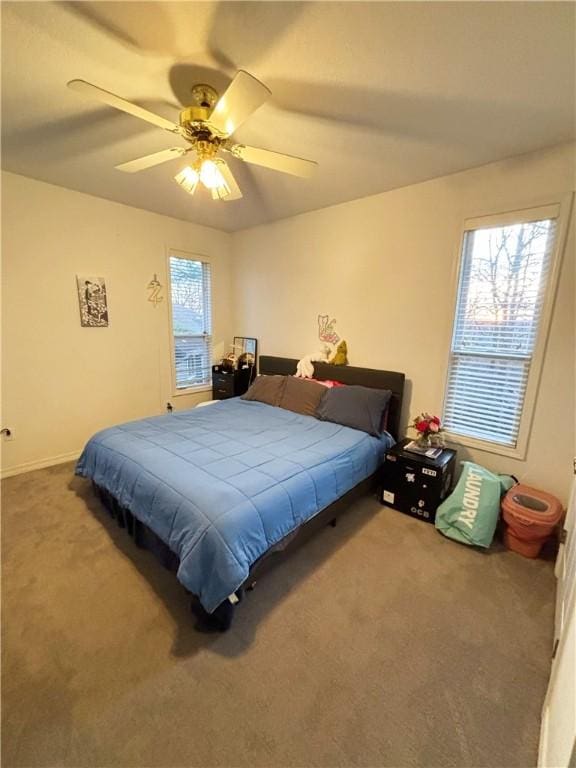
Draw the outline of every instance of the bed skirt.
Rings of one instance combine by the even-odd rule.
[[[337,519],[355,501],[363,496],[376,491],[377,482],[375,473],[350,490],[346,494],[313,517],[275,545],[253,564],[248,578],[235,593],[237,602],[241,602],[246,589],[250,589],[259,577],[278,561],[279,557],[271,556],[286,556],[311,538],[317,530],[329,524],[335,525]],[[93,487],[96,494],[119,527],[124,529],[133,540],[136,546],[152,552],[161,564],[170,571],[176,573],[180,562],[178,556],[147,526],[140,521],[129,511],[120,505],[108,491],[93,483]],[[207,613],[195,596],[192,595],[191,610],[198,620],[198,629],[226,631],[231,626],[235,605],[227,598],[211,614]]]

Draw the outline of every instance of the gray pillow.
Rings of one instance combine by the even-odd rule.
[[[317,408],[326,391],[325,387],[314,381],[306,379],[287,376],[285,385],[279,405],[283,408],[304,415],[315,416]]]
[[[392,394],[390,390],[383,390],[353,385],[351,386],[335,387],[327,390],[317,409],[316,415],[318,419],[336,423],[366,432],[371,435],[376,436],[381,435],[383,418]]]
[[[241,396],[241,399],[258,401],[275,406],[279,405],[285,386],[286,377],[273,375],[271,376],[258,376],[245,394]]]

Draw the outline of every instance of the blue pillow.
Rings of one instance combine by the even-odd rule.
[[[332,388],[327,390],[318,407],[316,413],[317,418],[324,421],[329,421],[360,430],[377,437],[382,433],[383,418],[392,394],[390,390],[377,389],[353,385]]]

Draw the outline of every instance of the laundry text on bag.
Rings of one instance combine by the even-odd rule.
[[[476,474],[471,467],[468,473],[462,501],[463,507],[458,516],[458,521],[472,529],[475,521],[479,506],[480,494],[482,483],[482,474]]]

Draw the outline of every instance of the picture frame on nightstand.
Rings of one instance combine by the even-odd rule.
[[[253,367],[256,371],[257,355],[257,339],[252,337],[244,337],[234,336],[233,343],[234,355],[235,353],[238,368]]]

